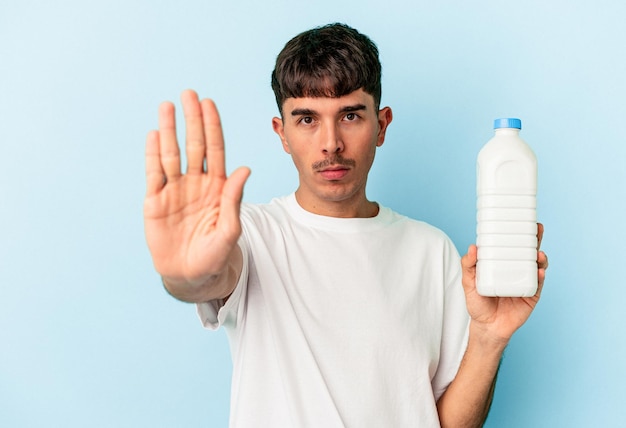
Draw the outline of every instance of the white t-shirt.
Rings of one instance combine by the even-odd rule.
[[[198,304],[198,312],[205,326],[212,329],[224,325],[230,342],[233,367],[230,423],[232,427],[434,427],[439,425],[436,402],[456,374],[467,343],[468,317],[462,288],[459,255],[451,241],[438,229],[381,207],[376,217],[343,219],[316,215],[301,209],[293,194],[264,205],[243,204],[241,216],[243,232],[239,242],[243,252],[244,266],[238,285],[226,303],[210,302]]]

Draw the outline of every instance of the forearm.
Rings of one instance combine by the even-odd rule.
[[[221,271],[199,278],[190,279],[162,276],[162,281],[164,286],[170,295],[182,301],[193,303],[205,302],[218,299],[226,299],[232,294],[241,274],[243,263],[242,252],[238,245],[235,247],[229,256],[225,266]]]
[[[495,385],[496,377],[506,342],[501,340],[493,340],[473,324],[471,324],[468,346],[456,377],[439,400],[437,404],[441,427],[481,427],[485,421],[492,401]]]

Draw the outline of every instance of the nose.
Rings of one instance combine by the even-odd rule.
[[[342,137],[340,131],[336,123],[330,123],[323,127],[322,126],[321,139],[321,144],[322,150],[326,155],[329,154],[341,153],[344,149],[344,145]]]

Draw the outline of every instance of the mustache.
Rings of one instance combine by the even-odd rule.
[[[342,157],[340,154],[334,154],[332,156],[320,161],[313,163],[312,166],[313,170],[317,171],[332,166],[338,165],[343,166],[354,167],[357,163],[352,159]]]

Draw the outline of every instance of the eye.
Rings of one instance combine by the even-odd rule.
[[[351,112],[346,114],[344,119],[347,121],[355,121],[357,118],[358,120],[358,115],[355,113]]]
[[[304,116],[300,118],[298,122],[306,125],[310,125],[314,123],[314,118],[310,116]]]

